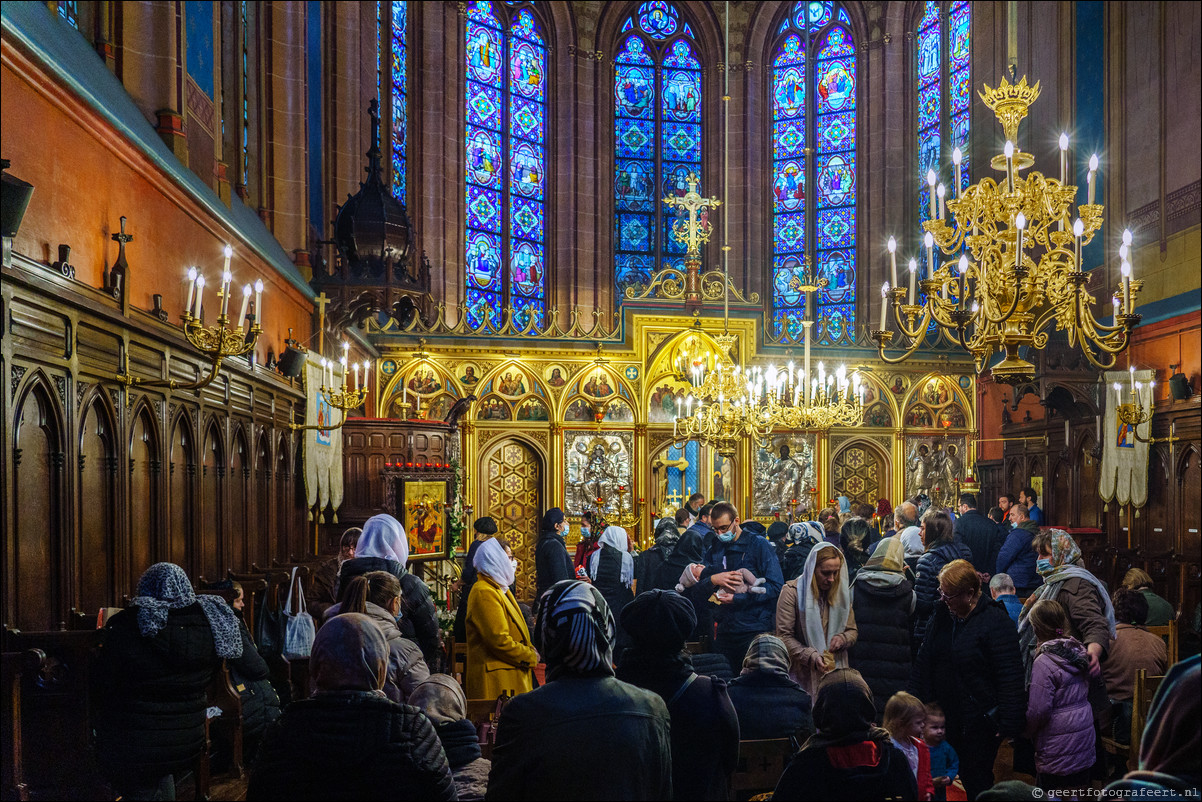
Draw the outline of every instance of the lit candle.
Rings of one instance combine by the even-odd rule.
[[[932,168],[927,175],[927,181],[929,189],[929,215],[930,219],[935,219],[936,215],[936,201],[935,188],[937,181],[937,176]]]
[[[364,360],[363,365],[363,387],[366,388],[368,387],[368,381],[371,362],[367,360]]]
[[[940,220],[944,220],[946,213],[945,205],[946,187],[941,182],[937,187],[938,207],[938,215]]]
[[[324,391],[328,386],[327,376],[328,370],[328,363],[324,356],[321,360],[321,389]]]
[[[962,184],[962,159],[963,155],[960,148],[956,147],[953,151],[952,156],[954,166],[955,178],[955,197],[959,198]]]
[[[1134,366],[1129,366],[1129,385],[1133,403],[1135,400],[1135,389],[1134,370]]]
[[[232,279],[232,275],[228,269],[223,272],[220,292],[221,298],[220,310],[219,317],[226,317],[228,310],[229,289]]]
[[[1091,156],[1089,163],[1089,170],[1087,180],[1088,189],[1087,190],[1087,204],[1093,205],[1095,198],[1095,178],[1099,165],[1099,161],[1096,153]]]
[[[1112,385],[1116,393],[1116,402],[1118,406],[1122,405],[1121,387],[1119,383],[1117,381]]]
[[[264,319],[261,303],[261,298],[264,286],[262,280],[256,280],[254,287],[255,291],[254,311],[256,327],[261,328],[263,323]]]
[[[1061,184],[1067,184],[1067,173],[1069,138],[1067,134],[1062,132],[1059,138],[1060,160],[1060,180]]]
[[[1025,215],[1020,212],[1016,215],[1015,224],[1017,233],[1016,244],[1016,268],[1021,269],[1023,264],[1022,259],[1023,237],[1026,221]]]
[[[915,304],[916,294],[916,286],[917,264],[916,259],[912,258],[908,262],[909,276],[909,289],[908,302],[911,306]]]
[[[344,394],[347,388],[348,362],[346,355],[340,361],[340,365],[342,369],[342,390]]]
[[[965,308],[967,304],[967,274],[969,263],[966,255],[962,253],[958,263],[959,279],[959,296],[961,309]]]
[[[934,250],[934,244],[933,235],[928,231],[924,237],[924,243],[927,253],[928,271],[927,278],[933,280],[935,277]]]
[[[805,375],[810,376],[810,342],[808,337],[809,325],[803,325],[804,357],[804,367]]]
[[[189,281],[189,285],[187,299],[185,306],[185,314],[191,314],[196,285],[198,274],[196,267],[190,267],[187,273],[187,277]]]
[[[1078,271],[1083,270],[1082,259],[1082,240],[1084,228],[1083,221],[1078,217],[1073,224],[1073,232],[1075,239],[1075,251],[1076,267]]]
[[[1007,184],[1007,193],[1014,193],[1014,181],[1013,158],[1015,152],[1015,148],[1013,142],[1007,140],[1004,147],[1004,154],[1006,162]]]
[[[237,320],[237,327],[246,329],[246,318],[252,289],[249,284],[243,286],[243,294],[242,303],[239,316]]]
[[[891,280],[893,285],[897,286],[896,246],[896,239],[892,236],[890,236],[887,246],[890,255],[891,273]]]
[[[354,390],[358,391],[360,388],[359,367],[359,363],[354,363],[353,367],[354,377]]]
[[[887,312],[888,306],[887,302],[889,289],[890,287],[889,283],[885,283],[882,288],[882,303],[880,319],[880,330],[884,331],[886,329],[887,319]]]
[[[1124,301],[1123,306],[1124,313],[1129,315],[1133,313],[1131,285],[1132,267],[1129,262],[1122,262],[1121,269]]]
[[[201,317],[203,291],[205,284],[205,280],[203,275],[198,275],[196,282],[195,310],[194,309],[193,317],[199,321]]]

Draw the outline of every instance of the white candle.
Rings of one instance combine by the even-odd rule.
[[[345,356],[339,361],[342,369],[342,390],[345,394],[347,387],[348,361]]]
[[[1083,269],[1081,253],[1082,249],[1082,240],[1084,228],[1083,221],[1078,217],[1073,224],[1073,232],[1075,239],[1075,250],[1076,266],[1078,271]]]
[[[1135,388],[1136,386],[1134,378],[1134,367],[1129,365],[1129,386],[1133,403],[1135,400]]]
[[[953,151],[952,156],[955,171],[955,197],[959,198],[962,184],[962,150],[957,146]]]
[[[1093,205],[1095,197],[1095,178],[1099,165],[1099,161],[1096,153],[1091,156],[1089,163],[1087,199],[1087,204]]]
[[[1121,388],[1120,383],[1116,382],[1112,385],[1116,393],[1116,401],[1117,405],[1121,406],[1122,404]]]
[[[1064,425],[1064,429],[1065,445],[1068,449],[1070,438],[1070,423],[1066,418]]]
[[[933,169],[928,171],[927,177],[927,181],[929,189],[929,215],[930,219],[935,219],[936,215],[936,203],[935,188],[937,181],[937,176]]]
[[[243,292],[242,303],[239,316],[236,323],[236,327],[246,329],[246,318],[252,289],[249,284],[243,286]]]
[[[230,286],[232,279],[232,275],[228,269],[222,273],[221,294],[220,317],[225,317],[228,312],[228,303]]]
[[[916,286],[917,264],[916,259],[912,258],[908,262],[909,276],[909,289],[908,302],[912,307],[915,303],[916,293]]]
[[[354,363],[353,367],[354,379],[354,390],[358,391],[360,388],[359,363]]]
[[[1008,140],[1005,144],[1004,149],[1004,154],[1006,162],[1007,184],[1007,193],[1014,193],[1014,181],[1013,158],[1015,151],[1014,143]]]
[[[958,264],[959,278],[959,304],[962,310],[967,307],[967,284],[968,260],[966,254],[961,254]]]
[[[1067,184],[1067,172],[1069,139],[1067,133],[1062,133],[1059,138],[1060,160],[1060,180],[1061,184]]]
[[[927,278],[931,280],[935,279],[934,248],[933,234],[927,232],[924,237],[924,243],[927,253],[928,271]]]
[[[366,360],[363,363],[363,387],[367,388],[369,384],[369,373],[371,364],[370,361]]]
[[[1121,267],[1123,294],[1123,306],[1124,314],[1132,314],[1132,300],[1131,285],[1132,267],[1129,262],[1123,262]]]
[[[256,280],[254,287],[255,291],[254,311],[255,319],[255,325],[261,329],[264,319],[261,303],[261,298],[264,286],[262,280]]]
[[[882,303],[880,319],[880,330],[884,331],[886,328],[887,320],[888,296],[890,285],[886,282],[882,288]]]
[[[230,270],[232,255],[232,246],[226,245],[223,250],[224,260],[223,272],[227,272]]]
[[[1021,269],[1023,264],[1022,259],[1023,237],[1026,221],[1025,215],[1020,212],[1016,215],[1015,226],[1017,231],[1016,246],[1016,268]]]
[[[195,308],[192,316],[199,321],[201,317],[203,291],[205,284],[205,280],[203,275],[198,275],[196,282],[196,287]]]
[[[189,281],[189,285],[187,297],[187,301],[185,305],[185,314],[191,314],[198,273],[196,267],[190,267],[187,273],[187,277]]]
[[[887,246],[890,255],[891,273],[891,280],[893,285],[897,286],[896,243],[896,239],[892,236],[890,236]]]
[[[941,183],[937,186],[938,208],[938,215],[940,220],[944,220],[946,215],[945,203],[946,191],[946,187]]]
[[[321,389],[324,390],[328,387],[328,363],[324,356],[321,360]]]

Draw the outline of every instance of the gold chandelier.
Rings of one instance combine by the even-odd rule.
[[[1033,155],[1016,150],[1019,125],[1040,93],[1039,81],[1029,87],[1025,76],[1013,85],[1004,78],[995,90],[985,86],[979,97],[993,110],[1007,137],[1004,152],[992,158],[991,167],[1006,174],[1003,183],[987,177],[960,192],[962,158],[958,147],[953,154],[956,196],[951,198],[933,170],[926,176],[930,189],[930,219],[923,223],[927,278],[917,281],[917,263],[910,259],[908,291],[898,283],[895,242],[890,240],[891,284],[884,284],[880,328],[870,333],[882,361],[894,364],[906,359],[925,342],[932,321],[972,354],[979,373],[993,354],[1002,350],[1006,357],[991,368],[994,378],[1004,384],[1019,384],[1034,379],[1035,365],[1018,355],[1021,347],[1045,348],[1051,326],[1066,332],[1070,346],[1078,345],[1092,365],[1108,370],[1130,341],[1131,331],[1142,317],[1133,311],[1142,282],[1131,279],[1130,232],[1124,232],[1121,250],[1122,286],[1113,299],[1114,325],[1103,324],[1093,316],[1094,297],[1085,289],[1090,275],[1082,269],[1081,250],[1101,227],[1104,207],[1093,202],[1098,156],[1089,159],[1087,203],[1078,206],[1075,221],[1070,211],[1078,190],[1067,182],[1068,136],[1060,135],[1060,180],[1032,171],[1024,178],[1019,174],[1034,165]],[[900,357],[884,355],[895,334],[886,327],[891,304],[899,332],[911,343]],[[952,259],[936,265],[934,245]],[[921,304],[916,297],[916,284],[927,297]],[[955,223],[947,224],[949,210]]]

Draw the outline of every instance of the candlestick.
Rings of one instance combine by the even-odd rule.
[[[198,322],[201,317],[203,291],[205,284],[205,280],[203,275],[198,275],[196,282],[196,287],[195,308],[193,316]]]
[[[811,375],[810,368],[811,363],[810,354],[810,342],[808,337],[809,325],[803,325],[804,359],[804,368],[806,377]]]
[[[959,277],[959,305],[961,309],[966,308],[967,300],[967,282],[968,260],[966,255],[962,254],[958,263]]]
[[[256,325],[261,328],[264,321],[264,317],[261,304],[261,298],[264,286],[262,280],[256,280],[254,287],[255,291],[254,312]]]
[[[1081,258],[1082,246],[1082,240],[1084,228],[1083,221],[1078,217],[1073,224],[1073,232],[1075,239],[1075,257],[1077,270],[1083,270]]]
[[[887,322],[888,298],[888,294],[890,287],[889,283],[886,282],[882,288],[882,303],[880,321],[880,330],[885,330]]]
[[[934,244],[933,235],[928,231],[924,237],[924,243],[927,253],[928,271],[927,278],[931,280],[935,279],[934,252]]]
[[[1006,162],[1007,184],[1007,193],[1014,193],[1014,179],[1013,158],[1015,150],[1013,142],[1007,140],[1004,147],[1004,154]]]
[[[937,186],[938,208],[938,215],[940,220],[944,220],[946,213],[945,205],[946,187],[941,183]]]
[[[927,181],[929,189],[929,215],[930,219],[936,219],[936,205],[935,188],[937,181],[937,176],[932,168],[927,175]]]
[[[227,268],[223,273],[220,293],[221,297],[220,311],[219,316],[224,318],[227,314],[228,308],[229,290],[232,279],[232,275]]]
[[[187,277],[189,281],[189,285],[187,299],[185,306],[185,314],[191,314],[192,308],[198,274],[196,267],[190,267],[187,273]]]
[[[1121,266],[1121,270],[1123,290],[1123,309],[1125,314],[1132,314],[1132,300],[1131,285],[1132,267],[1129,262],[1123,262]]]
[[[360,388],[359,369],[359,364],[355,362],[353,366],[354,378],[354,385],[353,389],[357,392]]]
[[[366,360],[363,363],[363,387],[367,388],[369,384],[369,373],[371,364],[370,361]]]
[[[953,150],[952,157],[955,170],[955,197],[958,198],[960,197],[962,183],[962,153],[961,148],[957,147]]]
[[[1019,212],[1015,219],[1015,226],[1017,231],[1016,248],[1016,268],[1022,269],[1022,254],[1024,229],[1026,224],[1026,219],[1024,214]]]
[[[1095,197],[1095,179],[1099,164],[1098,157],[1096,153],[1091,156],[1089,163],[1089,170],[1087,180],[1088,187],[1087,194],[1087,203],[1093,206]]]
[[[892,236],[890,236],[887,246],[890,255],[891,273],[891,280],[893,285],[897,286],[896,244],[896,239]]]
[[[246,318],[252,289],[249,284],[243,286],[243,293],[242,304],[236,326],[242,328],[246,329]]]
[[[1059,138],[1060,160],[1060,180],[1061,184],[1067,184],[1067,168],[1068,160],[1067,155],[1069,144],[1069,139],[1066,133],[1062,133]]]
[[[1135,389],[1135,385],[1134,374],[1135,370],[1133,366],[1129,366],[1129,385],[1133,404],[1136,400]]]
[[[1122,402],[1121,391],[1121,387],[1118,382],[1114,382],[1113,387],[1116,393],[1116,403],[1121,406]]]
[[[916,291],[916,278],[917,264],[915,259],[911,258],[908,263],[909,275],[909,287],[908,304],[912,306],[915,305]]]
[[[342,390],[345,395],[347,387],[348,361],[345,356],[339,361],[342,369]]]

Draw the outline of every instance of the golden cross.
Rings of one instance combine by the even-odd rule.
[[[675,206],[679,218],[673,223],[673,234],[679,243],[686,246],[689,257],[698,257],[701,245],[709,241],[713,226],[709,219],[709,212],[721,205],[721,200],[715,198],[704,198],[697,191],[699,180],[695,173],[690,172],[686,180],[688,191],[682,196],[669,195],[663,199],[663,203]],[[683,215],[687,212],[687,220]]]
[[[318,336],[319,340],[318,353],[324,356],[324,334],[325,312],[326,306],[330,303],[331,299],[322,292],[314,298],[319,317]]]

